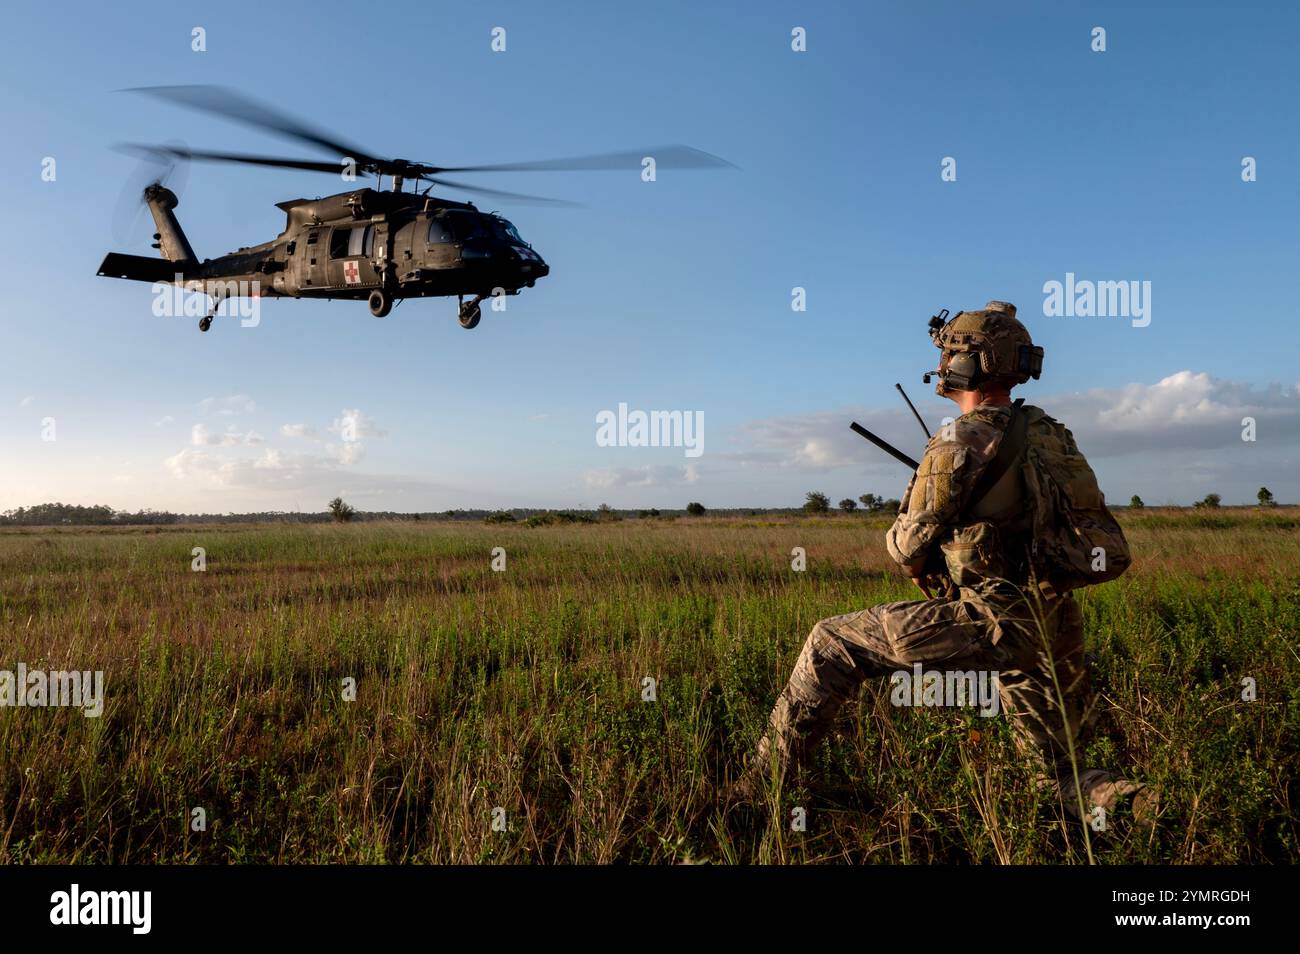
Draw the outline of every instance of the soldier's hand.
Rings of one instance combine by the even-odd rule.
[[[933,598],[931,594],[925,569],[926,563],[926,559],[924,556],[903,567],[914,584],[929,598]]]

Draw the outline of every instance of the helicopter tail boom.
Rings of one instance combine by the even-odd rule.
[[[186,266],[194,263],[180,263],[157,258],[117,253],[108,253],[98,271],[99,276],[154,283],[172,283],[188,277]]]
[[[174,192],[159,184],[155,183],[144,190],[144,198],[157,227],[157,244],[164,259],[180,265],[193,265],[196,261],[196,257],[174,213],[178,201]]]

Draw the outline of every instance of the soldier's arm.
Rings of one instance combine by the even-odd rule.
[[[984,422],[960,419],[953,425],[950,437],[939,434],[932,439],[909,485],[898,516],[887,535],[887,548],[892,558],[915,576],[940,538],[957,523],[967,506],[972,488],[995,453],[1001,430]]]

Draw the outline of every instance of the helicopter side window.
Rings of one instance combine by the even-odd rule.
[[[336,228],[331,232],[330,247],[330,256],[335,259],[340,258],[358,256],[370,257],[373,249],[373,226],[357,226],[349,228]]]
[[[435,218],[430,220],[428,236],[428,244],[431,245],[452,243],[456,240],[449,224],[445,219]]]
[[[445,219],[447,226],[454,234],[456,240],[463,242],[469,240],[490,238],[490,234],[484,226],[479,215],[463,212],[456,212],[447,214]]]
[[[330,243],[330,258],[340,258],[345,257],[348,253],[348,248],[351,232],[351,228],[336,228],[331,232]]]
[[[371,257],[373,253],[373,246],[374,230],[372,226],[353,227],[348,250],[348,255],[359,255],[367,257]]]

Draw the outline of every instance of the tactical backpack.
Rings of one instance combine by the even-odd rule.
[[[1037,586],[1049,598],[1119,577],[1131,564],[1130,552],[1121,528],[1105,505],[1096,477],[1065,427],[1038,409],[1025,410],[1021,398],[1013,403],[1006,430],[994,457],[973,489],[971,500],[982,501],[1009,471],[1018,466],[1024,481],[1030,520],[1028,561]],[[964,529],[944,549],[950,575],[961,585],[986,576],[1007,575],[987,565],[999,547],[988,539],[995,532],[985,521]]]
[[[1132,557],[1121,527],[1107,508],[1093,470],[1078,449],[1069,430],[1048,415],[1042,413],[1028,429],[1023,470],[1026,490],[1033,507],[1033,526],[1030,562],[1041,585],[1050,597],[1052,589],[1060,593],[1116,579],[1130,567]]]

